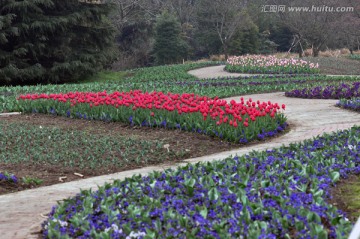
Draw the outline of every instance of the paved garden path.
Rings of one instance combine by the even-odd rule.
[[[236,73],[231,73],[224,70],[225,66],[226,65],[217,65],[219,66],[214,66],[208,67],[192,70],[187,73],[189,73],[199,78],[208,78],[227,77],[233,77],[244,76],[263,75],[261,74],[256,74]],[[339,76],[344,77],[353,76],[355,75],[326,75],[328,76],[335,77]],[[359,77],[360,77],[360,76],[356,76]]]
[[[161,170],[178,165],[167,165],[155,166],[103,176],[96,177],[50,186],[20,192],[6,195],[0,196],[0,238],[4,239],[31,238],[37,238],[41,223],[45,220],[44,215],[49,212],[51,208],[57,201],[74,195],[80,191],[80,188],[85,189],[91,188],[96,189],[97,185],[102,185],[106,182],[110,182],[114,179],[123,179],[139,173],[146,174],[155,170]],[[308,100],[284,97],[284,93],[272,93],[268,94],[258,94],[244,97],[265,101],[269,100],[273,102],[286,104],[286,114],[292,130],[287,134],[262,144],[252,145],[234,150],[192,159],[184,160],[187,162],[196,163],[194,162],[217,160],[236,154],[240,155],[245,154],[253,150],[262,150],[289,144],[312,138],[325,132],[330,132],[349,128],[356,124],[360,124],[360,114],[340,109],[335,107],[336,100]],[[190,72],[200,77],[213,77],[222,76],[221,67],[210,67]],[[240,97],[227,98],[238,100]]]

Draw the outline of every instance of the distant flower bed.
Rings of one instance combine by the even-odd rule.
[[[359,141],[360,127],[355,127],[349,130],[335,133],[277,149],[260,152],[253,152],[246,156],[230,158],[224,160],[185,166],[177,169],[151,173],[147,176],[142,177],[138,175],[100,187],[98,191],[83,191],[75,197],[66,200],[53,208],[47,221],[43,223],[44,238],[179,238],[183,239],[194,238],[327,238],[347,238],[352,226],[343,213],[334,206],[328,203],[330,189],[341,179],[360,172]]]
[[[326,79],[318,75],[312,74],[300,74],[292,75],[276,74],[272,75],[254,75],[250,76],[230,77],[212,78],[191,80],[171,82],[162,83],[169,86],[177,85],[175,86],[185,86],[208,87],[218,87],[241,86],[245,86],[244,88],[248,88],[246,86],[266,86],[277,85],[304,84],[310,81],[311,79],[316,80],[322,80]]]
[[[351,99],[341,99],[337,104],[337,106],[343,108],[351,110],[358,111],[360,112],[360,98],[353,98]]]
[[[277,74],[284,73],[290,74],[307,73],[319,73],[319,65],[305,61],[301,59],[290,58],[290,59],[285,58],[283,59],[276,58],[275,56],[255,55],[246,55],[242,56],[238,56],[230,57],[227,61],[225,69],[230,72],[247,73]]]
[[[239,102],[234,101],[228,102],[224,100],[191,94],[177,94],[158,92],[146,93],[136,90],[128,92],[114,92],[110,94],[106,92],[77,92],[62,94],[35,94],[21,95],[19,98],[19,104],[24,112],[35,112],[57,114],[70,117],[74,117],[88,119],[97,119],[109,121],[118,121],[140,126],[161,127],[192,131],[222,138],[234,142],[246,143],[255,139],[263,139],[264,137],[273,136],[285,129],[286,125],[286,118],[280,110],[285,110],[285,105],[279,105],[279,103],[254,101],[250,98],[247,102],[242,97]]]
[[[308,98],[311,99],[339,99],[343,98],[345,99],[349,99],[353,97],[360,97],[360,82],[357,82],[353,83],[344,83],[332,85],[324,86],[318,86],[311,88],[306,88],[293,90],[285,93],[286,96],[289,97]]]

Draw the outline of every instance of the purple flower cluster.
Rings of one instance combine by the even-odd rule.
[[[279,123],[278,127],[275,130],[271,131],[267,131],[263,129],[262,132],[257,135],[257,139],[260,140],[264,140],[264,139],[269,137],[273,137],[277,135],[278,135],[279,132],[283,132],[288,126],[288,125],[285,121],[285,123],[281,125]]]
[[[343,83],[334,85],[322,86],[318,86],[311,88],[306,88],[298,90],[298,89],[287,92],[284,94],[288,97],[308,98],[313,99],[340,99],[342,98],[349,99],[353,97],[360,97],[360,82],[356,82],[349,84],[347,83]]]
[[[341,178],[360,173],[360,141],[355,136],[360,134],[360,127],[355,127],[347,131],[343,131],[273,150],[262,152],[253,152],[245,156],[181,167],[175,170],[166,170],[162,172],[154,172],[144,177],[138,175],[100,187],[97,192],[83,191],[75,197],[66,200],[51,210],[48,220],[43,223],[44,234],[45,238],[142,238],[345,238],[353,226],[346,219],[344,214],[326,201],[330,198],[329,189]]]
[[[200,134],[204,134],[210,136],[215,136],[223,139],[224,132],[220,132],[215,130],[215,129],[208,131],[204,129],[196,127],[195,125],[191,126],[181,126],[181,124],[176,122],[174,123],[170,123],[165,120],[159,122],[155,121],[151,122],[144,119],[139,126],[144,127],[156,127],[172,129],[177,129],[181,130],[188,131]],[[288,126],[287,122],[282,123],[278,122],[277,126],[274,130],[270,130],[262,129],[257,135],[257,139],[260,140],[267,138],[273,137],[286,130]],[[250,138],[245,135],[244,131],[242,135],[237,135],[236,140],[237,143],[244,144],[248,143],[256,137],[252,137]],[[133,119],[135,117],[131,116],[129,118],[129,124],[132,126],[136,125]],[[231,141],[230,139],[227,140]]]
[[[14,183],[18,183],[18,180],[16,176],[12,174],[6,173],[0,173],[0,182],[2,181]]]
[[[343,108],[355,111],[359,111],[360,113],[360,98],[353,98],[351,99],[341,99],[337,104],[337,106]]]
[[[167,85],[190,86],[201,86],[205,87],[228,86],[263,85],[267,85],[290,84],[290,83],[297,84],[302,84],[306,83],[313,78],[314,79],[319,75],[303,74],[299,74],[295,75],[260,75],[237,77],[231,77],[211,78],[203,80],[182,81],[170,82],[166,82],[163,84]],[[296,79],[290,79],[294,77]]]

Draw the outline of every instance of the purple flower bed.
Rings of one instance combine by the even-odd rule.
[[[210,78],[202,80],[184,81],[168,82],[164,83],[167,85],[188,86],[203,86],[207,87],[220,86],[229,86],[262,85],[267,85],[290,84],[290,83],[297,84],[301,84],[306,83],[310,80],[324,80],[325,78],[318,75],[304,74],[300,74],[296,75],[260,75],[237,77],[232,77]]]
[[[343,108],[355,111],[359,111],[360,113],[360,98],[353,98],[349,100],[347,99],[341,99],[337,104],[337,106]]]
[[[288,97],[306,98],[315,99],[340,99],[342,98],[349,99],[353,97],[360,97],[360,82],[356,82],[352,83],[343,83],[335,85],[322,86],[318,86],[311,88],[305,88],[298,90],[298,89],[287,92],[284,94]]]
[[[182,86],[190,86],[211,87],[215,87],[242,86],[257,86],[268,85],[291,84],[304,84],[308,82],[308,80],[303,79],[305,80],[299,80],[273,81],[269,82],[263,81],[265,82],[257,81],[244,82],[238,81],[201,81],[201,80],[185,82],[176,82],[175,84]],[[168,83],[172,85],[175,83]]]
[[[360,127],[355,127],[349,130],[322,136],[302,143],[263,152],[253,152],[246,156],[231,158],[220,161],[200,163],[162,172],[154,172],[147,176],[135,176],[100,187],[96,192],[86,190],[54,207],[50,213],[48,220],[43,223],[44,238],[187,238],[347,238],[352,225],[345,217],[344,213],[325,201],[330,198],[329,190],[341,178],[360,173],[360,141],[357,137],[360,133]]]

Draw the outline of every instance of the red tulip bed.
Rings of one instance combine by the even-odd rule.
[[[262,139],[273,136],[287,128],[286,118],[282,112],[286,107],[277,103],[254,101],[250,98],[246,102],[242,97],[239,103],[233,100],[229,102],[224,100],[191,94],[177,94],[158,92],[151,93],[135,90],[127,92],[75,92],[55,94],[33,94],[21,95],[18,99],[18,103],[24,112],[47,113],[91,120],[118,121],[135,125],[186,130],[221,138],[233,142],[246,143],[255,139]]]

